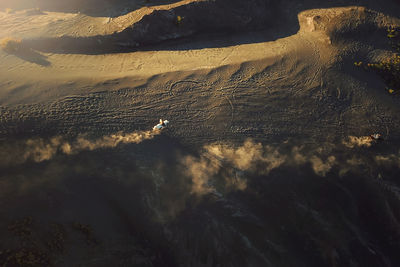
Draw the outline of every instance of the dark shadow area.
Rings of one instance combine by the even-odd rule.
[[[35,1],[27,0],[17,0],[12,2],[0,3],[0,9],[6,8],[10,8],[16,11],[28,9],[36,9],[53,12],[79,13],[95,17],[117,17],[131,12],[141,8],[154,6],[171,4],[180,1],[178,0],[73,0],[67,1],[53,0],[39,0]]]
[[[152,43],[144,44],[140,46],[132,45],[133,46],[119,44],[118,35],[110,36],[101,36],[81,38],[66,37],[31,40],[24,40],[23,43],[27,46],[37,50],[49,53],[70,54],[82,54],[93,55],[123,53],[129,53],[139,51],[181,51],[208,48],[219,48],[245,44],[259,43],[271,41],[290,36],[298,32],[298,27],[296,30],[284,32],[284,31],[278,33],[274,30],[267,30],[242,33],[224,31],[212,33],[201,32],[191,36],[184,37]]]
[[[199,266],[203,265],[216,266],[298,266],[318,267],[323,266],[363,266],[382,267],[397,266],[400,262],[398,253],[400,234],[398,223],[400,219],[400,198],[395,190],[399,184],[395,166],[375,168],[373,154],[383,153],[387,147],[360,148],[352,152],[338,150],[324,156],[335,155],[338,159],[349,154],[364,159],[362,164],[343,175],[339,175],[339,168],[333,168],[324,178],[315,174],[311,165],[307,163],[296,166],[281,166],[266,174],[261,174],[262,164],[256,169],[240,174],[248,180],[247,189],[228,191],[223,182],[227,175],[238,172],[231,166],[222,162],[224,167],[213,177],[213,185],[219,190],[201,195],[190,194],[192,183],[181,160],[187,155],[199,159],[200,151],[192,153],[177,140],[162,135],[139,144],[132,144],[92,151],[84,151],[75,155],[57,155],[51,160],[38,163],[28,161],[16,168],[1,168],[1,177],[0,246],[0,264],[10,267],[18,255],[20,261],[34,257],[47,266],[61,261],[70,266],[119,266],[124,264],[142,262],[142,266]]]
[[[47,57],[28,47],[24,45],[21,45],[18,49],[13,51],[9,51],[8,53],[13,55],[25,61],[39,65],[45,67],[51,66],[51,62],[47,60]]]
[[[32,253],[43,266],[51,266],[60,259],[69,266],[82,264],[86,266],[96,266],[100,262],[102,266],[112,266],[118,262],[147,262],[154,266],[177,266],[173,252],[158,222],[154,222],[152,213],[142,199],[156,190],[149,176],[140,170],[140,166],[146,165],[148,154],[141,155],[142,151],[151,151],[158,154],[160,161],[167,159],[158,141],[158,145],[148,147],[149,143],[123,146],[113,149],[103,149],[95,151],[87,151],[71,156],[59,155],[48,161],[37,163],[29,161],[16,168],[2,168],[0,176],[12,178],[22,173],[29,174],[31,180],[25,183],[17,178],[9,183],[11,191],[0,196],[8,208],[0,212],[0,230],[1,234],[0,251],[7,249],[8,258],[0,253],[0,264],[6,266],[18,266],[13,264],[15,260],[14,256],[19,253],[19,262],[24,262],[25,258],[24,249]],[[7,194],[21,185],[26,186],[27,191],[17,199]],[[34,235],[20,233],[20,228],[29,229]],[[56,234],[52,228],[57,225]],[[102,165],[100,172],[95,170]],[[159,160],[153,158],[154,164]],[[109,242],[115,242],[111,247]],[[11,227],[4,227],[7,223]]]
[[[125,53],[136,51],[161,50],[182,50],[224,47],[245,44],[271,41],[295,34],[299,29],[298,14],[303,11],[311,9],[351,6],[363,6],[389,15],[398,16],[400,9],[400,5],[388,0],[383,4],[378,4],[373,1],[360,0],[346,1],[332,1],[325,3],[310,1],[299,3],[292,1],[285,1],[280,3],[259,1],[259,3],[252,0],[247,11],[240,3],[228,3],[224,0],[213,3],[205,2],[192,5],[178,7],[174,9],[176,14],[181,14],[184,18],[182,22],[177,25],[175,17],[171,17],[167,11],[158,11],[144,17],[132,26],[114,34],[89,37],[70,37],[52,38],[32,40],[25,40],[26,45],[40,51],[55,53],[88,54]],[[146,33],[141,32],[146,24]]]

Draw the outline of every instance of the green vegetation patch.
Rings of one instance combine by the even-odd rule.
[[[366,71],[371,71],[379,75],[384,81],[387,87],[386,88],[387,92],[391,94],[400,94],[400,28],[396,27],[391,27],[387,29],[387,38],[389,39],[389,43],[394,51],[391,55],[384,58],[377,62],[364,63],[361,61],[353,63],[357,67],[363,67]]]

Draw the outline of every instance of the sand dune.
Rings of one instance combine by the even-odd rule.
[[[184,130],[175,128],[174,132],[188,141],[189,136],[207,134],[202,138],[189,138],[198,141],[216,136],[223,132],[239,137],[251,132],[256,136],[269,136],[274,130],[284,134],[274,134],[284,139],[293,132],[282,125],[282,121],[296,121],[301,117],[308,117],[308,111],[289,118],[287,111],[283,118],[266,104],[273,99],[284,102],[296,97],[288,108],[296,109],[296,103],[307,103],[312,100],[309,94],[315,94],[320,86],[332,86],[327,75],[344,78],[345,85],[338,85],[333,89],[338,95],[338,107],[352,114],[352,107],[364,98],[360,95],[359,99],[352,98],[348,87],[355,82],[336,72],[329,71],[332,67],[342,65],[346,38],[340,34],[345,31],[378,31],[391,24],[396,23],[396,19],[359,7],[331,9],[319,9],[301,12],[298,16],[299,30],[297,34],[269,42],[262,42],[215,48],[149,51],[142,51],[96,55],[47,53],[36,52],[49,63],[45,66],[34,61],[35,55],[29,60],[18,54],[11,54],[1,51],[1,103],[4,107],[5,121],[18,124],[20,114],[28,119],[30,110],[40,111],[45,104],[46,121],[54,121],[61,114],[73,114],[83,121],[98,123],[106,130],[110,120],[118,119],[114,130],[134,129],[129,118],[135,118],[135,125],[143,127],[160,115],[172,117],[180,125],[186,125]],[[256,115],[258,107],[263,107],[264,113],[259,113],[244,125],[241,118],[243,111],[253,106]],[[330,115],[324,112],[330,122],[325,127],[335,128],[347,113]],[[315,130],[318,124],[298,129],[314,136],[323,134]],[[69,125],[57,121],[56,131],[66,131]],[[70,95],[76,95],[83,100],[82,105],[68,100]],[[379,129],[382,122],[375,121],[372,127],[369,122],[364,127]],[[366,113],[372,104],[367,102],[359,112]],[[100,111],[104,110],[105,114],[95,116],[87,109]],[[121,118],[114,115],[117,110],[124,110],[125,116]],[[310,113],[324,107],[313,104],[310,108]],[[195,119],[205,123],[198,125],[187,125]],[[250,94],[245,88],[259,88]],[[42,128],[41,121],[34,131]],[[268,128],[275,123],[282,126]],[[359,16],[366,20],[360,24]],[[197,101],[191,101],[189,97],[196,97]],[[370,25],[364,30],[361,25]],[[93,103],[89,108],[84,103]],[[345,103],[343,98],[350,102],[341,107]],[[325,98],[322,91],[319,98]],[[373,116],[380,117],[379,112]],[[21,104],[28,105],[25,109]],[[10,131],[5,128],[4,133]]]
[[[162,73],[182,71],[193,71],[201,69],[213,69],[221,66],[239,64],[243,62],[258,61],[264,59],[271,62],[275,59],[290,58],[295,49],[300,50],[302,46],[313,45],[309,53],[320,53],[317,51],[323,49],[327,61],[334,57],[336,47],[331,42],[334,29],[332,25],[340,25],[340,23],[329,24],[329,20],[346,16],[352,16],[351,13],[365,13],[363,9],[345,8],[347,9],[305,11],[299,15],[300,29],[298,34],[272,42],[230,46],[228,47],[170,51],[150,51],[97,55],[84,55],[54,54],[33,52],[25,56],[17,55],[10,55],[2,51],[1,56],[2,61],[1,70],[8,78],[14,75],[18,75],[22,72],[26,73],[25,77],[31,83],[35,83],[35,80],[44,81],[43,77],[51,77],[51,79],[63,79],[67,82],[76,78],[103,79],[114,79],[122,77],[128,77],[145,78]],[[16,27],[7,27],[16,31],[10,35],[18,37],[25,34],[25,31]],[[48,13],[43,20],[47,23],[57,19],[59,14],[53,15]],[[371,13],[373,17],[369,19],[373,23],[385,17]],[[43,29],[39,26],[44,22],[39,22],[38,26],[29,20],[23,27],[31,26]],[[50,28],[66,32],[66,26],[52,25]],[[27,38],[32,38],[42,35],[28,29],[30,33],[35,35]],[[390,18],[386,23],[382,22],[375,27],[383,27],[389,24]],[[72,23],[83,26],[84,22],[78,20]],[[43,57],[47,65],[40,64]],[[327,62],[315,62],[315,64],[323,65]],[[313,21],[314,17],[319,17],[319,21]],[[11,19],[10,24],[16,24]],[[19,87],[13,83],[12,87]]]

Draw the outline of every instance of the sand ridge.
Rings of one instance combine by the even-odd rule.
[[[334,53],[329,38],[321,31],[311,31],[301,30],[298,34],[270,42],[229,46],[229,47],[163,51],[143,51],[98,55],[66,54],[36,52],[28,59],[8,54],[4,51],[0,51],[2,63],[0,69],[2,74],[6,74],[2,79],[4,84],[11,84],[10,88],[18,87],[12,80],[17,81],[21,72],[25,73],[24,78],[30,83],[41,83],[45,80],[65,82],[71,82],[75,79],[88,79],[96,81],[129,77],[137,77],[134,79],[146,79],[152,76],[170,72],[194,71],[204,69],[214,69],[226,65],[233,65],[242,63],[263,60],[271,61],[281,60],[285,58],[292,58],[291,54],[302,54],[311,53],[310,57],[320,49],[325,49],[327,55]],[[44,66],[34,61],[37,56],[42,57],[48,64]],[[327,64],[315,59],[309,63],[316,64]],[[48,18],[51,21],[51,14],[47,14]],[[24,25],[29,28],[30,23]],[[5,87],[3,93],[8,91]]]

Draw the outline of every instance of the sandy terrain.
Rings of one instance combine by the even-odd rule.
[[[240,1],[185,1],[132,2],[124,8],[123,2],[104,1],[104,8],[78,8],[81,12],[39,0],[40,9],[25,9],[23,1],[16,2],[13,12],[0,12],[0,38],[11,37],[23,40],[14,52],[0,50],[0,237],[0,265],[9,266],[376,266],[397,266],[400,262],[397,252],[400,247],[399,180],[400,109],[398,95],[388,93],[384,81],[377,75],[354,66],[354,62],[375,60],[391,52],[392,48],[385,37],[387,27],[400,27],[400,4],[390,1],[379,4],[359,0],[345,5],[340,1],[295,3],[254,0],[244,4]],[[160,132],[150,131],[160,117],[170,120],[168,128]],[[384,141],[375,141],[368,136],[374,133],[382,134]]]

